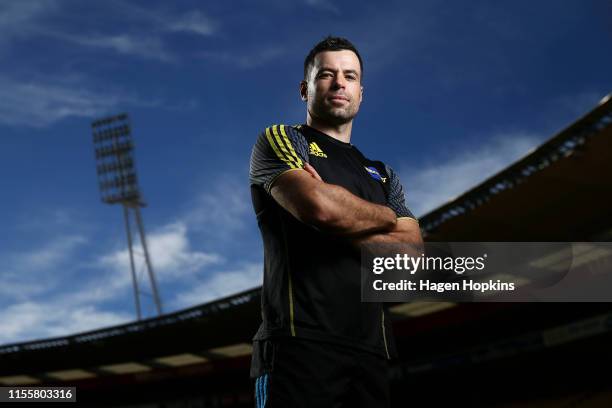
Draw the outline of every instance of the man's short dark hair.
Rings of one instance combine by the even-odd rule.
[[[345,38],[339,37],[328,36],[313,47],[307,56],[304,62],[304,80],[307,80],[308,73],[314,64],[314,59],[317,54],[324,51],[332,51],[349,50],[355,53],[358,58],[360,64],[361,74],[363,77],[363,63],[360,54],[352,43]]]

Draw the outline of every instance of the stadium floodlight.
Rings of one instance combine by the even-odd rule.
[[[114,116],[108,117],[92,122],[92,129],[98,178],[102,201],[108,204],[121,204],[123,208],[129,250],[131,271],[138,320],[142,319],[140,296],[144,294],[140,290],[135,267],[133,245],[130,218],[130,211],[134,212],[149,278],[158,315],[162,315],[162,306],[148,249],[140,208],[145,206],[138,185],[133,153],[134,147],[128,115],[124,113]]]

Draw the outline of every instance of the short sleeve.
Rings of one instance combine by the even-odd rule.
[[[249,178],[252,185],[258,185],[262,187],[269,193],[273,183],[280,175],[287,171],[302,169],[308,161],[308,145],[304,136],[296,129],[290,126],[280,125],[274,125],[265,129],[258,137],[251,153]]]
[[[398,218],[402,218],[404,217],[411,218],[418,221],[411,211],[407,207],[405,201],[405,197],[403,188],[398,175],[393,170],[389,165],[385,165],[385,168],[389,177],[389,192],[387,200],[387,206],[394,210]]]

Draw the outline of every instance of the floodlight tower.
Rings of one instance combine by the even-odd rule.
[[[148,249],[140,208],[146,205],[142,199],[138,186],[133,153],[134,147],[128,115],[124,113],[118,115],[97,120],[92,123],[93,138],[97,165],[97,172],[102,201],[108,204],[121,204],[123,208],[128,244],[132,279],[138,320],[142,319],[140,300],[142,293],[139,288],[137,275],[135,269],[133,245],[130,218],[130,210],[134,213],[139,233],[153,296],[158,315],[162,315],[162,306]]]

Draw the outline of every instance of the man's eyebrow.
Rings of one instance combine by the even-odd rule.
[[[318,69],[317,73],[320,73],[326,71],[336,72],[339,70],[337,69],[323,66]],[[347,69],[342,72],[346,74],[348,73],[352,73],[358,76],[359,76],[359,72],[357,70],[353,69]]]
[[[330,71],[335,72],[337,71],[337,69],[329,67],[323,66],[318,69],[318,72],[326,71]]]

